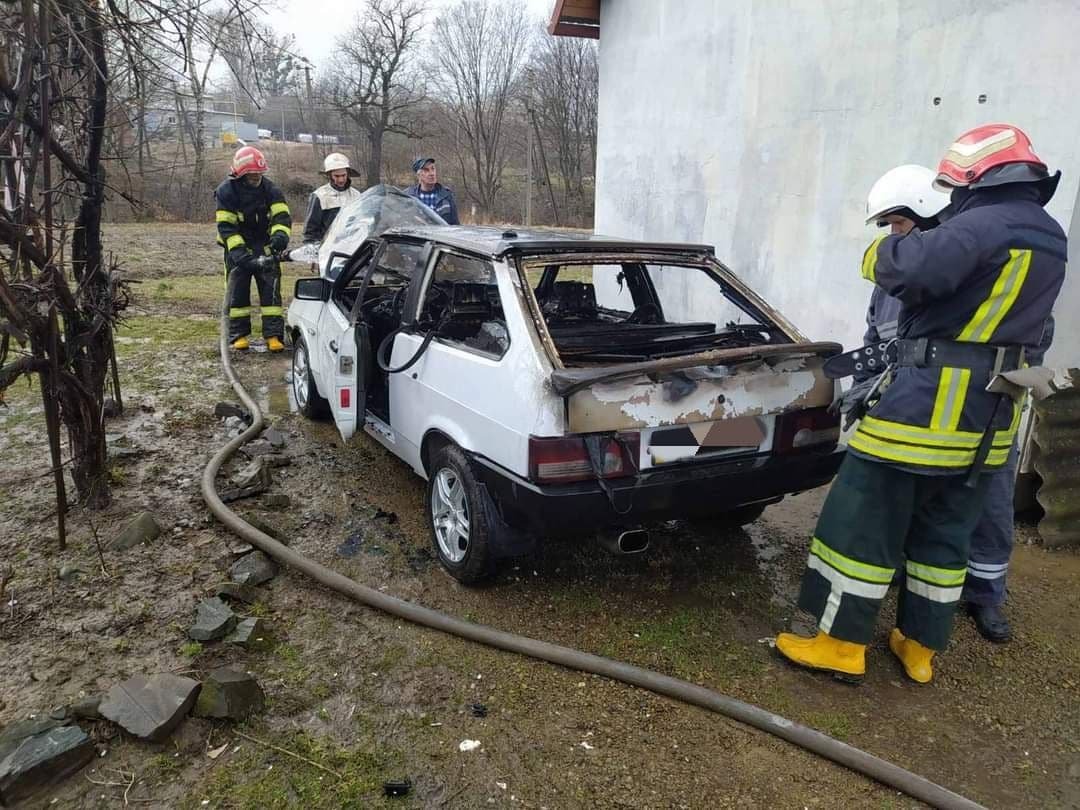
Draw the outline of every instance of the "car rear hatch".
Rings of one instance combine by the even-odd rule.
[[[641,250],[615,253],[580,252],[522,255],[519,262],[535,324],[554,367],[550,387],[565,400],[567,432],[573,435],[605,435],[621,445],[638,470],[712,460],[728,456],[792,452],[835,444],[839,434],[836,419],[824,411],[834,397],[835,385],[822,372],[824,359],[842,349],[837,343],[810,343],[784,318],[707,253]]]

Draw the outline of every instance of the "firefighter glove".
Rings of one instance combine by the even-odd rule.
[[[280,253],[287,248],[289,241],[288,235],[279,231],[272,235],[269,242],[271,249],[274,253]]]

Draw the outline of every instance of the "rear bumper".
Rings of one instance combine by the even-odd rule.
[[[539,533],[554,534],[586,529],[636,525],[655,520],[710,517],[750,504],[773,500],[829,483],[845,455],[842,447],[784,456],[754,456],[702,464],[689,464],[662,470],[651,470],[634,478],[611,480],[611,497],[595,482],[545,486],[530,482],[481,457],[474,457],[475,467],[505,521],[513,527]]]

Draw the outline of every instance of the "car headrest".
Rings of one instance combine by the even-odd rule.
[[[542,307],[545,316],[557,315],[570,316],[574,315],[587,316],[595,313],[597,309],[596,293],[593,285],[577,281],[556,281],[551,287],[549,293],[543,302]]]

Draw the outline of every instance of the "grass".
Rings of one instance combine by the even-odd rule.
[[[838,712],[818,712],[807,715],[805,719],[805,724],[841,741],[849,739],[854,731],[852,720],[847,716]]]
[[[399,772],[401,760],[400,755],[359,746],[350,750],[301,730],[272,737],[265,731],[252,731],[251,735],[340,774],[341,779],[308,763],[265,747],[242,741],[242,749],[216,769],[200,789],[194,791],[181,806],[192,810],[203,807],[208,800],[210,806],[224,806],[241,810],[273,810],[297,807],[324,808],[363,808],[389,805],[381,796],[381,783]]]
[[[193,659],[203,652],[203,646],[199,641],[194,641],[183,644],[179,649],[179,653],[186,658]]]
[[[135,287],[136,304],[143,303],[161,304],[178,301],[202,303],[216,310],[222,300],[224,291],[224,272],[211,273],[213,274],[171,276],[160,279],[149,280]],[[287,303],[291,298],[296,279],[310,274],[298,269],[300,265],[285,265],[282,272],[281,287],[283,300]],[[257,300],[254,282],[252,288],[253,300]]]
[[[725,639],[712,633],[711,628],[722,626],[729,619],[719,611],[701,606],[677,608],[668,614],[645,622],[625,622],[619,627],[612,627],[609,641],[602,645],[601,653],[605,656],[634,661],[644,666],[657,667],[678,677],[698,681],[717,681],[721,683],[759,677],[767,670],[767,664],[757,655],[757,651],[744,644]]]
[[[138,316],[125,319],[117,331],[117,352],[120,356],[133,352],[132,342],[153,345],[172,343],[191,343],[197,341],[215,341],[218,335],[218,318],[214,314],[180,317],[154,316]]]

